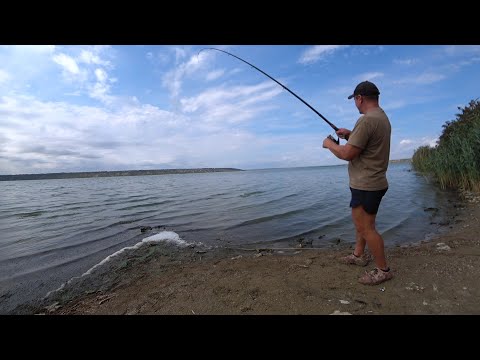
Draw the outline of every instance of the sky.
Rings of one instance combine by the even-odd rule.
[[[233,57],[215,50],[200,50],[206,47],[215,47],[233,53],[256,66],[289,88],[339,128],[353,128],[360,115],[352,100],[347,99],[359,82],[366,80],[374,82],[380,90],[380,105],[388,115],[392,126],[390,159],[410,158],[416,148],[425,145],[434,146],[446,121],[455,120],[459,108],[480,97],[480,45],[453,45],[205,45],[141,45],[101,46],[62,45],[0,46],[0,175],[86,171],[139,170],[182,168],[228,168],[252,169],[334,165],[345,163],[322,146],[323,138],[335,132],[319,116],[279,85],[252,67]]]

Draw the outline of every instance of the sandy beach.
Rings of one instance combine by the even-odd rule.
[[[471,196],[465,200],[452,205],[453,212],[443,233],[427,240],[421,238],[417,243],[399,247],[387,247],[387,258],[395,276],[392,280],[375,286],[360,285],[356,279],[374,266],[372,262],[366,267],[340,264],[336,258],[351,251],[351,246],[341,246],[324,249],[301,248],[270,251],[233,249],[207,252],[193,249],[166,256],[154,246],[147,246],[133,259],[118,263],[95,282],[82,284],[80,294],[76,286],[67,287],[39,308],[29,310],[37,314],[106,314],[213,315],[274,314],[278,315],[313,314],[318,315],[341,314],[347,315],[406,314],[480,314],[480,221],[479,197]]]

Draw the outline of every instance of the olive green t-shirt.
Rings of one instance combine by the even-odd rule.
[[[383,110],[379,107],[369,111],[359,118],[348,139],[348,144],[361,148],[362,150],[359,156],[349,162],[348,170],[350,181],[350,187],[361,190],[374,191],[386,189],[388,185],[386,174],[389,162],[391,129],[391,125],[389,119]]]

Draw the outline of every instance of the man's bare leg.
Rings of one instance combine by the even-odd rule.
[[[365,246],[365,242],[373,256],[377,267],[383,270],[387,270],[384,248],[384,241],[380,234],[376,231],[375,224],[376,214],[368,214],[361,205],[352,209],[352,217],[357,231],[355,251],[357,251],[356,255],[363,253]]]

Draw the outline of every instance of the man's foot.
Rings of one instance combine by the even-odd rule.
[[[370,262],[370,258],[371,257],[366,254],[365,253],[360,256],[355,256],[352,252],[352,254],[342,257],[338,259],[341,263],[347,264],[351,264],[361,266],[366,266]]]
[[[374,269],[369,272],[365,272],[363,276],[359,278],[359,282],[362,284],[367,285],[376,285],[393,278],[393,274],[391,270],[389,268],[389,271],[384,271],[376,267]]]

